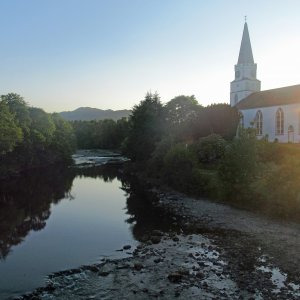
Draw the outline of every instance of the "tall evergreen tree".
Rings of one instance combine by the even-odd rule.
[[[145,97],[138,105],[134,106],[129,122],[129,131],[128,138],[125,144],[125,154],[134,161],[144,161],[150,158],[151,154],[155,148],[156,143],[161,140],[162,134],[162,125],[163,107],[158,94],[157,93],[151,94],[153,93],[148,92]]]

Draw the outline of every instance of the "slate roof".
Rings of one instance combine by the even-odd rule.
[[[255,92],[251,94],[244,99],[239,102],[236,106],[239,109],[247,109],[265,107],[276,106],[300,103],[300,84],[296,85],[279,88],[267,90],[259,92]]]
[[[242,39],[240,49],[238,60],[238,64],[249,64],[249,63],[253,64],[254,62],[252,50],[251,45],[248,28],[246,21],[244,25],[244,26]]]

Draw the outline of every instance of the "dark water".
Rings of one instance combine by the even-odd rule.
[[[47,274],[57,271],[76,267],[84,264],[95,263],[105,256],[118,257],[126,254],[116,251],[126,244],[136,245],[138,239],[146,232],[156,227],[160,228],[169,223],[167,216],[162,216],[160,212],[154,211],[150,204],[145,200],[150,195],[145,194],[133,181],[125,178],[121,175],[116,167],[99,167],[90,169],[74,170],[59,168],[35,171],[12,181],[0,183],[0,299],[12,298],[42,285]]]

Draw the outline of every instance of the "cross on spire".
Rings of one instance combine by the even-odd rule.
[[[247,23],[245,21],[244,27],[242,39],[240,49],[238,61],[238,64],[243,64],[254,63],[251,45],[250,40]]]
[[[245,22],[247,22],[247,15],[245,15],[244,18],[245,18]]]

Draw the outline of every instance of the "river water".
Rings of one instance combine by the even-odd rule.
[[[125,251],[116,251],[126,244],[135,245],[137,238],[147,227],[147,217],[149,222],[153,221],[149,207],[140,205],[138,199],[137,192],[132,193],[132,182],[124,179],[119,171],[118,167],[111,166],[107,167],[101,167],[76,169],[56,168],[32,172],[16,179],[0,183],[0,299],[12,299],[16,296],[25,293],[43,285],[46,276],[50,273],[83,265],[98,262],[105,256],[114,257],[126,256]],[[153,212],[153,218],[160,218],[158,212]]]

